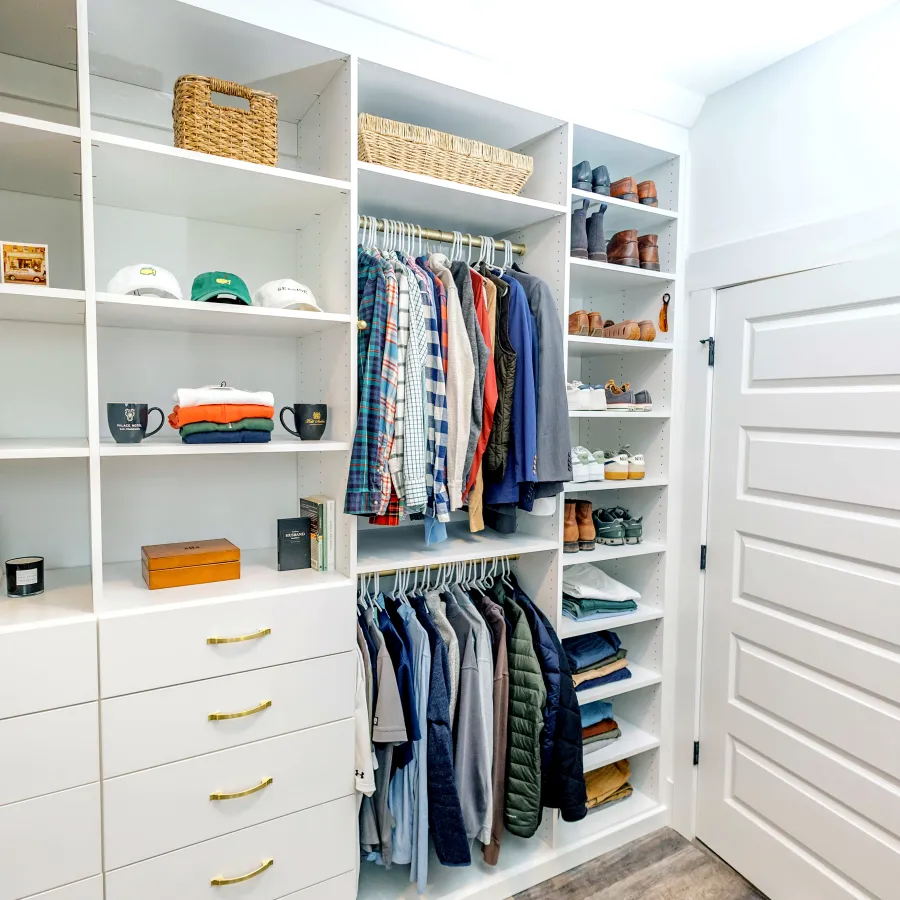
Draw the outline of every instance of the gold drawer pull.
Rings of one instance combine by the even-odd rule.
[[[274,858],[269,858],[262,863],[258,868],[244,875],[231,878],[215,878],[210,881],[211,886],[226,886],[241,883],[249,880],[261,874],[274,865]]]
[[[268,700],[262,702],[256,707],[244,711],[233,713],[213,713],[208,716],[208,721],[220,721],[241,718],[259,713],[271,707],[272,701]]]
[[[254,794],[264,789],[273,783],[273,778],[269,777],[253,787],[239,792],[231,793],[214,793],[209,796],[210,801],[220,801],[238,799]]]
[[[232,637],[213,637],[207,638],[207,645],[214,645],[236,643],[259,639],[271,634],[271,628],[265,628],[256,632],[242,636]]]

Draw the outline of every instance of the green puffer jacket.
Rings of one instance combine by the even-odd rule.
[[[506,829],[516,836],[529,838],[534,835],[541,821],[541,734],[543,727],[543,709],[547,701],[545,684],[527,620],[521,607],[511,598],[503,585],[497,583],[490,589],[494,599],[502,605],[511,626],[508,631],[509,657],[509,702],[508,747],[505,816]]]

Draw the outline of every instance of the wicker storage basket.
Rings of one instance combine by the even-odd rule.
[[[173,115],[176,147],[249,162],[276,166],[278,153],[277,136],[277,97],[271,94],[254,90],[235,83],[197,75],[184,75],[176,81],[174,92]],[[249,111],[215,104],[210,97],[213,92],[244,98],[249,102]]]
[[[489,145],[427,128],[399,122],[363,113],[359,117],[358,140],[358,156],[361,161],[482,188],[513,194],[519,193],[533,171],[533,158]]]

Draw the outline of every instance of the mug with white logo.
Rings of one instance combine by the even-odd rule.
[[[163,426],[166,419],[162,410],[157,407],[151,407],[143,403],[107,403],[107,418],[110,431],[116,443],[139,443],[146,437],[156,434]],[[153,411],[159,412],[161,419],[159,425],[151,431],[147,432],[149,415]]]

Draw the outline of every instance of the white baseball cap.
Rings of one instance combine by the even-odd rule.
[[[312,292],[309,288],[292,279],[281,279],[271,281],[261,286],[253,295],[253,305],[263,307],[277,309],[293,309],[320,312],[324,312],[318,305]]]
[[[108,292],[116,294],[133,295],[147,295],[165,298],[182,300],[183,296],[177,280],[172,273],[160,267],[148,264],[139,264],[121,268],[110,281],[107,288]]]

